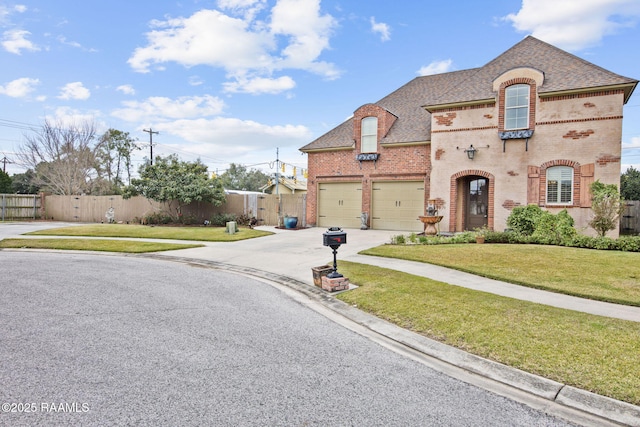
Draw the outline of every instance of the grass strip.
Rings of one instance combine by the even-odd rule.
[[[418,261],[451,268],[515,284],[591,299],[640,307],[640,253],[573,248],[539,245],[489,244],[480,245],[472,244],[449,244],[447,245],[384,245],[362,251],[363,254]]]
[[[224,227],[183,227],[153,226],[126,224],[94,224],[88,225],[73,226],[49,229],[26,233],[28,235],[86,236],[99,237],[145,238],[201,241],[222,242],[235,241],[266,236],[274,233],[268,231],[245,228],[239,228],[236,234],[229,234]]]
[[[41,249],[68,250],[99,251],[126,253],[141,253],[165,251],[183,249],[198,247],[202,247],[202,244],[184,244],[119,240],[89,239],[80,239],[66,238],[62,239],[48,238],[46,239],[8,239],[0,240],[0,248],[18,248]]]
[[[376,316],[433,339],[483,357],[551,379],[599,394],[638,405],[640,401],[640,323],[608,318],[561,309],[472,290],[384,268],[341,261],[338,270],[360,287],[352,291],[339,294],[338,298]]]

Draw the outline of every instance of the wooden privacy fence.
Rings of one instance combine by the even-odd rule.
[[[620,234],[640,234],[640,201],[626,201],[625,203],[624,210],[620,218]]]
[[[152,201],[140,196],[124,199],[119,195],[105,196],[65,196],[49,195],[44,198],[42,210],[42,218],[59,221],[82,222],[108,222],[111,214],[115,222],[132,223],[138,222],[146,216],[154,213],[169,212],[169,205]],[[258,218],[258,225],[279,226],[279,213],[299,217],[298,226],[306,226],[306,194],[288,194],[275,195],[267,194],[228,194],[223,205],[216,207],[209,203],[199,202],[191,203],[182,209],[183,217],[192,219],[194,223],[202,223],[206,220],[210,220],[216,214],[229,214],[242,215]]]
[[[41,203],[42,199],[41,195],[0,194],[0,220],[36,219],[40,218],[41,212]]]

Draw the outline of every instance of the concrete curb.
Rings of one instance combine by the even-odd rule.
[[[573,387],[483,358],[427,338],[364,312],[343,302],[321,289],[290,277],[241,266],[199,259],[149,254],[136,254],[131,256],[170,260],[222,269],[263,279],[283,285],[312,299],[338,314],[374,332],[423,354],[482,377],[498,382],[538,397],[590,415],[627,426],[640,427],[640,407]]]

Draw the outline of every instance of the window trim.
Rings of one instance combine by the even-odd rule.
[[[546,188],[545,201],[547,206],[573,206],[575,198],[574,186],[575,178],[575,171],[573,167],[564,165],[558,165],[556,166],[548,167],[545,172],[546,182]],[[562,192],[563,183],[561,183],[567,179],[563,179],[563,172],[570,173],[569,190],[570,188],[570,200],[566,201],[562,201],[563,190]],[[550,194],[552,193],[549,186],[552,181],[556,181],[560,184],[555,192],[556,194],[555,200],[550,200]]]
[[[360,152],[363,153],[376,153],[378,145],[378,127],[379,121],[378,117],[374,116],[368,116],[361,119]],[[365,122],[374,122],[375,120],[375,124],[372,129],[372,133],[365,133]],[[367,138],[367,141],[365,145],[365,138]]]
[[[526,83],[516,83],[509,86],[505,87],[504,98],[504,130],[508,131],[526,129],[531,129],[530,119],[531,107],[530,103],[531,99],[531,85]],[[509,111],[517,111],[526,107],[526,125],[522,126],[508,127],[509,118]],[[526,87],[527,93],[526,102],[510,106],[508,104],[509,92],[521,89]],[[516,95],[516,100],[522,96],[520,95]],[[516,124],[517,126],[518,118],[516,114]]]

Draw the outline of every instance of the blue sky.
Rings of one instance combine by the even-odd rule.
[[[179,1],[109,0],[75,1],[27,0],[12,2],[0,0],[0,156],[13,161],[29,129],[40,127],[45,119],[57,123],[93,121],[101,133],[111,127],[128,133],[139,140],[142,150],[135,154],[136,166],[149,154],[149,134],[142,129],[153,129],[154,155],[178,154],[182,160],[200,159],[213,171],[223,172],[231,162],[272,172],[278,147],[280,159],[300,175],[306,166],[306,157],[297,150],[339,124],[365,103],[375,102],[417,76],[482,66],[530,34],[623,76],[640,79],[640,0],[460,0],[448,2],[427,0],[371,1],[335,0],[183,0]],[[640,166],[640,91],[638,87],[624,110],[622,169]],[[10,175],[25,171],[18,163],[9,163],[5,168]]]

